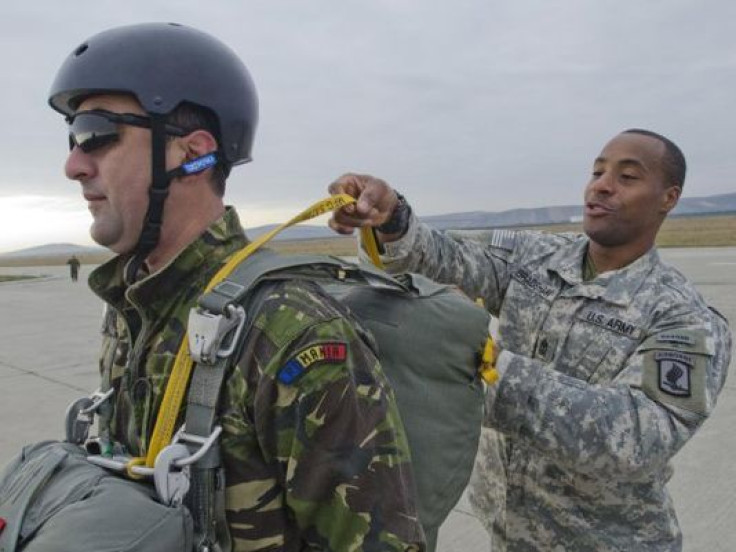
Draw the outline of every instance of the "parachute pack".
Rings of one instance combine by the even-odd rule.
[[[360,324],[374,336],[381,365],[393,389],[409,443],[416,486],[419,517],[427,538],[427,550],[434,551],[439,527],[456,504],[468,482],[477,449],[483,410],[483,386],[478,374],[488,336],[489,314],[452,286],[440,285],[414,273],[393,277],[380,270],[325,256],[282,255],[259,248],[273,233],[233,257],[211,282],[190,315],[187,335],[174,365],[152,436],[147,458],[119,458],[86,453],[81,445],[87,441],[93,415],[109,396],[109,392],[78,400],[67,412],[67,443],[45,443],[29,447],[0,475],[0,517],[6,525],[0,534],[0,551],[95,550],[230,551],[230,542],[224,517],[224,479],[219,460],[217,405],[225,376],[247,336],[250,318],[245,312],[256,312],[269,280],[305,279],[318,283],[324,290],[348,307]],[[86,535],[68,529],[64,516],[73,521],[75,513],[93,505],[87,499],[104,495],[108,500],[98,506],[108,514],[95,516],[95,531]],[[173,424],[186,399],[186,422],[175,434]],[[128,492],[109,492],[97,486],[132,487]],[[144,534],[141,529],[155,524],[159,527]],[[139,513],[144,516],[141,522],[134,521]]]
[[[253,255],[199,302],[211,314],[226,311],[226,305],[239,304],[248,291],[257,288],[259,282],[289,279],[307,279],[318,283],[331,295],[347,306],[364,328],[370,331],[377,343],[379,360],[395,394],[399,410],[408,438],[417,490],[417,505],[430,550],[434,547],[439,527],[456,504],[468,482],[476,453],[482,419],[483,391],[478,372],[482,350],[488,336],[489,314],[452,286],[440,285],[420,275],[405,274],[395,278],[369,267],[349,264],[336,258],[314,256],[280,255],[268,250],[262,250]],[[190,317],[190,343],[193,325]]]

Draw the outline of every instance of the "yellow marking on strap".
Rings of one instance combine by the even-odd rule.
[[[184,398],[193,366],[193,362],[189,353],[188,335],[185,334],[178,351],[157,417],[145,460],[147,467],[153,467],[160,451],[169,444],[174,434],[176,421]],[[347,194],[338,194],[318,201],[288,221],[250,243],[234,254],[214,276],[205,289],[205,293],[209,292],[226,278],[242,261],[284,229],[293,225],[342,208],[356,202],[355,198]],[[373,242],[377,252],[377,247],[374,240]],[[373,235],[369,232],[373,241]]]

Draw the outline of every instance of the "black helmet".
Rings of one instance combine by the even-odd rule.
[[[152,182],[149,191],[149,203],[142,230],[134,250],[133,262],[128,265],[126,279],[132,280],[148,254],[155,248],[159,240],[164,205],[172,178],[204,170],[216,163],[224,163],[226,173],[230,166],[250,161],[252,144],[258,117],[258,105],[256,91],[247,69],[233,51],[216,39],[200,31],[177,24],[148,23],[110,29],[92,37],[76,48],[63,63],[52,85],[49,97],[50,106],[66,116],[72,115],[84,99],[93,95],[111,93],[128,93],[134,95],[150,117],[152,136]],[[165,155],[166,139],[166,117],[184,102],[206,108],[217,118],[219,151],[167,172]]]
[[[171,112],[183,101],[210,109],[218,119],[220,134],[220,154],[226,163],[233,165],[250,161],[253,140],[258,117],[258,104],[256,91],[248,70],[234,52],[220,41],[205,33],[189,27],[171,23],[147,23],[114,28],[100,33],[86,40],[69,55],[58,72],[50,90],[49,102],[51,107],[65,115],[71,115],[82,100],[91,95],[116,92],[133,94],[148,113],[165,115]]]

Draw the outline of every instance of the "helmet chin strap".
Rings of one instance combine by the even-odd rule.
[[[164,204],[169,192],[170,183],[174,178],[199,173],[216,165],[219,159],[218,152],[212,152],[184,163],[178,167],[166,172],[166,115],[150,113],[152,140],[152,183],[149,189],[149,202],[141,233],[133,252],[133,257],[128,264],[124,275],[126,283],[133,283],[146,258],[159,242],[162,224]]]

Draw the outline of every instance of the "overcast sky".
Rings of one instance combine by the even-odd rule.
[[[86,230],[91,220],[76,183],[64,179],[62,167],[68,149],[64,121],[47,106],[47,92],[57,68],[70,51],[89,36],[109,27],[145,21],[174,21],[195,26],[220,38],[237,52],[249,67],[259,92],[261,112],[253,163],[234,169],[228,185],[227,201],[237,206],[246,227],[281,221],[323,195],[329,182],[346,171],[368,172],[385,178],[403,192],[421,215],[579,203],[592,161],[607,140],[622,129],[641,126],[665,134],[681,146],[690,164],[685,197],[736,192],[736,4],[730,0],[422,0],[211,0],[39,1],[4,2],[0,10],[0,41],[4,62],[0,100],[4,117],[0,139],[0,252],[51,242],[90,243]]]

